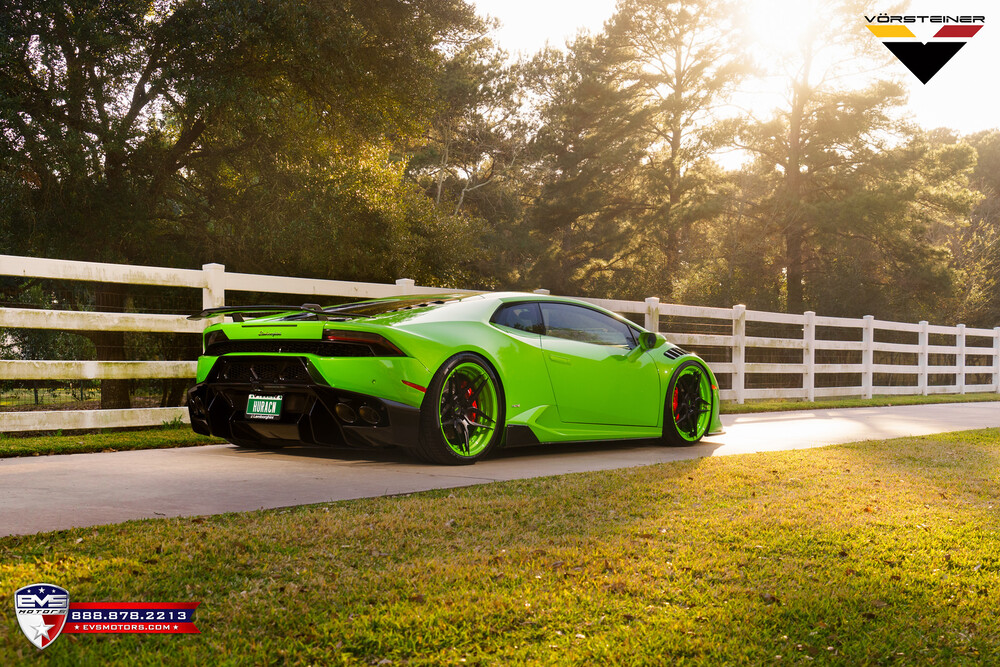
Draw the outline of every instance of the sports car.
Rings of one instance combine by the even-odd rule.
[[[426,461],[441,464],[472,464],[499,448],[544,443],[654,439],[670,445],[688,445],[720,430],[718,381],[703,360],[614,313],[579,300],[544,295],[507,292],[386,298],[322,308],[316,304],[207,309],[191,319],[230,315],[233,321],[211,325],[204,331],[204,352],[197,363],[197,383],[188,393],[189,418],[196,433],[219,436],[239,446],[266,448],[298,443],[335,446],[401,446]]]

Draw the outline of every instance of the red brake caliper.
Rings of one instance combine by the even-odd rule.
[[[675,420],[675,422],[679,420],[678,410],[679,396],[679,389],[675,388],[672,399],[672,410]]]

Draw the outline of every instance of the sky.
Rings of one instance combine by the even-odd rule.
[[[922,84],[899,62],[891,63],[910,85],[909,111],[915,121],[926,128],[948,127],[965,134],[1000,127],[1000,85],[995,84],[1000,66],[1000,30],[992,22],[1000,23],[1000,4],[992,0],[914,0],[906,14],[985,15],[985,26],[926,84]],[[489,14],[503,23],[495,36],[500,46],[512,53],[533,53],[548,43],[560,48],[582,28],[597,32],[614,11],[615,0],[470,0],[481,14]],[[824,0],[752,0],[742,3],[756,16],[774,18],[754,21],[760,41],[778,40],[794,31],[796,24],[808,16],[810,5],[816,5]],[[872,2],[873,14],[891,2]],[[921,34],[918,27],[913,30],[918,38],[930,36]],[[762,97],[758,103],[766,106],[767,100]]]

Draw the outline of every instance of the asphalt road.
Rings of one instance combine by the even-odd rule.
[[[642,443],[535,447],[508,451],[496,458],[467,467],[431,466],[415,462],[402,452],[368,452],[297,447],[274,451],[243,450],[231,445],[6,459],[0,461],[0,536],[32,533],[145,518],[215,514],[474,485],[498,481],[647,465],[675,460],[825,446],[832,444],[1000,426],[1000,403],[963,403],[896,407],[801,411],[722,416],[726,432],[689,448],[670,448]]]

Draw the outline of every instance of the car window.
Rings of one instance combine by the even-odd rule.
[[[491,322],[497,325],[536,334],[544,334],[544,326],[537,302],[525,303],[506,304],[500,307],[492,317]]]
[[[628,325],[612,317],[588,308],[569,304],[553,303],[540,303],[546,335],[572,340],[600,345],[621,346],[632,348],[635,344],[633,336]]]

